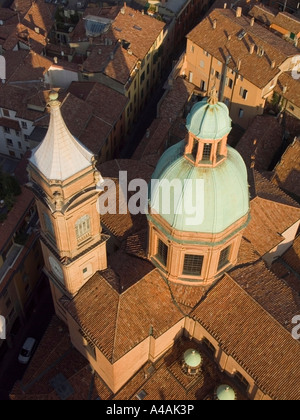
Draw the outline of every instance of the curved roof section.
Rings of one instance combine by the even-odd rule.
[[[249,198],[246,166],[237,151],[228,146],[228,155],[226,160],[216,167],[197,167],[183,157],[184,140],[168,149],[161,158],[152,177],[149,194],[151,209],[162,217],[173,228],[179,231],[201,233],[221,233],[249,212]]]
[[[51,113],[49,128],[45,137],[41,144],[33,150],[31,158],[29,160],[48,180],[55,180],[64,181],[69,178],[92,165],[94,160],[94,155],[71,134],[66,125],[62,117],[60,109],[60,103],[55,95],[50,101]]]
[[[187,117],[187,122],[186,126],[188,130],[198,138],[210,140],[221,139],[231,131],[231,121],[228,108],[223,102],[211,102],[211,98],[205,98],[200,102],[196,103]]]

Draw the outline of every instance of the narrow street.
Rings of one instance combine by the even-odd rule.
[[[38,303],[26,322],[26,325],[20,328],[18,334],[14,339],[14,343],[13,348],[7,350],[6,354],[2,358],[0,362],[0,400],[9,400],[9,394],[13,386],[16,381],[22,379],[28,365],[23,365],[18,362],[18,356],[21,348],[26,338],[30,336],[35,338],[39,343],[49,323],[54,311],[50,289],[48,282],[44,280],[42,284],[43,288],[38,291],[39,295],[38,299]]]

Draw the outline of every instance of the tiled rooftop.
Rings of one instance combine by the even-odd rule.
[[[277,14],[272,23],[278,26],[287,30],[288,31],[297,35],[300,33],[300,21],[297,17],[285,12],[281,12]]]
[[[267,25],[270,26],[274,19],[276,15],[276,10],[266,6],[262,4],[258,4],[253,6],[249,13],[250,16],[253,17],[262,23]]]
[[[292,144],[288,147],[275,169],[275,173],[272,182],[280,187],[289,193],[295,194],[300,199],[300,138],[296,138]]]
[[[259,197],[255,197],[250,203],[251,220],[244,233],[244,237],[249,240],[257,252],[262,256],[263,256],[277,246],[284,240],[283,233],[300,219],[300,208],[290,206]]]
[[[263,116],[256,116],[252,123],[243,136],[237,145],[236,149],[242,156],[248,168],[250,168],[253,161],[255,169],[259,171],[268,170],[275,156],[282,144],[283,128],[275,117],[265,115]]]
[[[239,267],[239,266],[230,271],[229,275],[261,306],[288,331],[291,333],[294,326],[292,323],[292,319],[300,310],[300,298],[298,294],[286,284],[283,280],[278,278],[272,271],[268,269],[263,261],[261,260],[256,262]]]
[[[239,73],[256,86],[263,89],[279,72],[278,66],[282,64],[287,58],[298,54],[298,49],[271,32],[267,29],[256,23],[250,27],[250,19],[244,16],[236,18],[234,10],[222,9],[216,9],[195,28],[186,37],[222,62],[224,62],[224,58],[230,51],[231,59],[228,66],[232,69],[236,69],[238,60],[241,60],[241,65]],[[241,42],[239,41],[237,35],[243,30],[247,33]],[[257,47],[263,47],[265,52],[262,58],[257,53]],[[253,54],[249,53],[252,42],[257,46]],[[214,31],[212,23],[216,18],[217,26]],[[275,69],[271,68],[271,61],[276,61]],[[228,35],[231,35],[231,40],[228,42]]]
[[[300,107],[300,80],[298,79],[293,78],[291,74],[289,72],[285,73],[284,73],[279,77],[278,82],[274,90],[293,104],[298,107]],[[283,90],[286,86],[286,90],[284,93]],[[289,110],[289,108],[286,109]]]
[[[225,275],[219,282],[208,294],[203,301],[195,310],[192,315],[219,343],[228,356],[232,356],[256,381],[258,386],[274,399],[283,400],[300,400],[300,390],[298,385],[300,378],[300,359],[294,356],[300,352],[300,343],[292,338],[291,334],[284,328],[255,300],[229,276]]]
[[[120,295],[115,290],[103,277],[100,273],[96,273],[80,290],[73,300],[65,304],[66,309],[79,324],[83,331],[87,333],[99,348],[111,362],[115,362],[150,335],[150,326],[153,332],[153,336],[157,338],[182,319],[183,315],[172,303],[172,297],[169,289],[156,268]],[[101,311],[97,310],[101,304]],[[102,313],[107,313],[104,318]]]
[[[281,258],[277,259],[275,263],[272,265],[271,269],[275,274],[289,285],[293,289],[298,293],[298,296],[300,296],[300,236],[298,236],[293,243],[293,244],[285,253]]]
[[[84,70],[92,73],[97,72],[101,72],[113,79],[125,84],[137,64],[138,60],[143,60],[155,42],[165,25],[164,23],[157,20],[127,6],[124,6],[122,14],[121,12],[116,15],[116,9],[112,9],[112,16],[107,17],[113,19],[111,26],[105,34],[106,42],[102,39],[95,38],[94,42],[90,47],[90,53],[83,65]],[[84,22],[77,25],[71,38],[74,42],[86,39],[84,26]],[[130,54],[127,49],[122,47],[121,41],[125,41],[127,45],[130,44]],[[96,11],[97,16],[102,16],[102,12]],[[95,15],[91,9],[89,15]]]

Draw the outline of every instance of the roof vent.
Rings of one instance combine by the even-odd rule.
[[[247,32],[244,30],[243,30],[239,32],[237,36],[238,40],[240,40],[240,41],[246,36]]]
[[[242,7],[237,7],[236,12],[236,17],[239,18],[242,16]]]
[[[143,400],[147,395],[148,394],[144,391],[146,390],[141,390],[136,396],[138,400]]]
[[[261,46],[259,46],[257,50],[257,54],[258,56],[263,57],[264,55],[264,48]]]

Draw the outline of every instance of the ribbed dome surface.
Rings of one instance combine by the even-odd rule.
[[[209,104],[207,101],[207,97],[200,102],[196,103],[193,107],[187,118],[187,122],[186,126],[189,132],[193,134],[198,138],[210,140],[218,139],[222,138],[230,132],[231,128],[231,120],[228,108],[224,103],[218,102],[215,104]]]
[[[228,147],[228,155],[226,160],[216,167],[196,167],[184,157],[184,140],[168,149],[161,157],[153,174],[149,193],[150,201],[150,207],[162,217],[174,229],[185,232],[206,233],[221,233],[249,212],[249,199],[246,167],[242,158],[235,149]],[[171,184],[175,188],[168,188]]]

